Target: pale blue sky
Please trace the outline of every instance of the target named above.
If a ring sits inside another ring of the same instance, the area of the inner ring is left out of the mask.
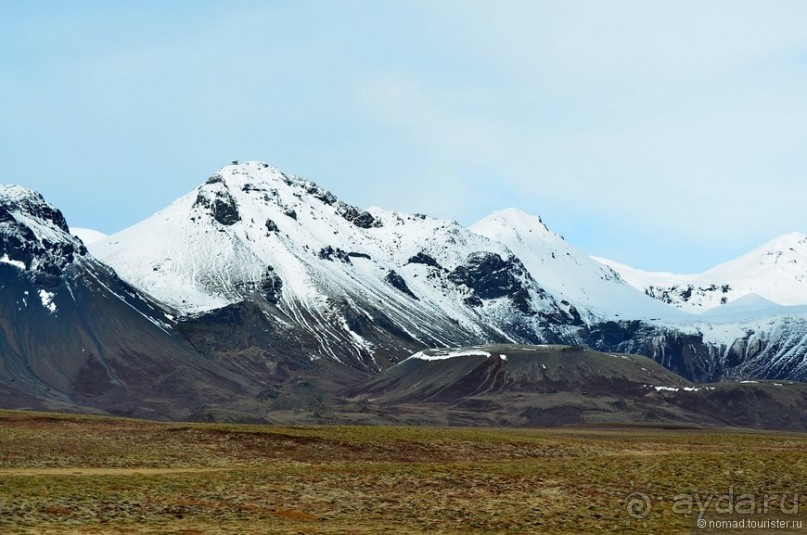
[[[789,231],[807,232],[807,1],[580,1],[364,0],[63,2],[0,2],[0,182],[19,183],[38,190],[63,210],[71,224],[113,232],[139,221],[188,191],[231,159],[260,160],[313,180],[352,204],[427,213],[469,224],[493,210],[514,206],[542,216],[547,225],[584,251],[650,270],[700,271]]]

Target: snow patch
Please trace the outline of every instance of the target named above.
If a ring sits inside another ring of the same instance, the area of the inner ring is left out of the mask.
[[[39,289],[39,294],[41,301],[43,307],[49,310],[51,314],[55,313],[57,309],[56,305],[53,301],[55,294],[47,291],[43,289]]]
[[[682,390],[688,392],[698,392],[704,390],[715,390],[715,387],[680,387],[666,386],[648,385],[644,385],[645,387],[654,389],[658,392],[665,391],[674,392],[678,392]]]
[[[677,392],[680,390],[679,387],[659,386],[653,386],[653,387],[657,392],[666,391]]]
[[[25,264],[20,261],[10,259],[7,253],[1,258],[0,257],[0,262],[11,265],[21,270],[25,270],[26,268]]]
[[[493,355],[489,352],[478,350],[454,350],[442,351],[438,354],[432,355],[428,355],[421,351],[410,356],[409,359],[415,359],[429,361],[445,360],[447,359],[466,356],[481,356],[490,357]]]

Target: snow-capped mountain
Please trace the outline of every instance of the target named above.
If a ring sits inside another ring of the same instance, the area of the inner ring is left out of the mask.
[[[113,267],[126,281],[178,311],[182,318],[178,327],[199,351],[228,359],[229,365],[275,381],[278,362],[297,371],[308,362],[331,361],[374,374],[422,347],[442,347],[499,342],[532,343],[581,343],[600,350],[616,350],[646,354],[693,381],[715,380],[744,371],[751,361],[758,376],[807,375],[802,342],[781,342],[777,337],[800,330],[779,328],[756,308],[753,317],[702,317],[677,310],[634,289],[615,271],[591,260],[546,228],[540,219],[512,209],[492,214],[467,230],[454,222],[378,209],[361,210],[339,200],[313,182],[287,175],[258,161],[224,167],[196,189],[139,224],[89,246],[94,254]],[[767,337],[766,353],[749,340],[750,332]]]
[[[0,399],[5,407],[96,408],[113,408],[117,413],[150,415],[160,418],[185,415],[201,402],[200,385],[213,400],[218,397],[215,389],[245,391],[226,371],[204,361],[183,338],[174,331],[172,317],[149,298],[119,279],[112,270],[92,257],[81,240],[72,235],[61,212],[45,201],[39,194],[19,186],[0,186]]]
[[[528,214],[518,209],[511,208],[493,213],[469,227],[472,231],[504,244],[521,260],[532,275],[550,293],[563,301],[572,303],[590,322],[618,317],[634,319],[679,319],[683,316],[678,311],[651,298],[624,281],[613,269],[593,260],[569,244],[560,236],[549,230],[539,217]]]
[[[728,261],[700,274],[679,274],[644,271],[606,259],[599,258],[595,259],[613,269],[628,283],[652,297],[686,311],[698,313],[715,308],[746,296],[755,295],[777,304],[786,306],[807,305],[807,235],[794,232],[779,237],[735,259]]]
[[[61,213],[34,192],[18,186],[0,186],[0,406],[98,408],[119,413],[170,418],[261,418],[276,411],[295,411],[344,396],[354,386],[422,349],[499,343],[580,345],[603,351],[645,355],[693,382],[754,378],[807,380],[807,306],[783,306],[801,301],[797,290],[803,278],[804,236],[792,235],[708,272],[704,284],[719,286],[727,303],[696,315],[647,296],[640,272],[605,266],[586,257],[551,231],[538,218],[513,209],[496,212],[467,229],[454,222],[372,208],[364,211],[341,201],[320,186],[257,162],[226,166],[172,205],[130,228],[97,241],[84,242],[70,230]],[[527,384],[531,378],[503,375],[504,380]],[[671,277],[653,274],[655,287]],[[705,289],[701,303],[713,299]]]
[[[538,341],[550,316],[573,322],[575,313],[544,290],[507,246],[474,233],[453,222],[377,209],[360,210],[339,200],[312,182],[285,174],[260,162],[225,166],[196,189],[139,224],[91,245],[92,252],[114,268],[124,279],[190,318],[200,318],[215,310],[249,301],[258,305],[269,323],[297,333],[296,339],[317,339],[305,356],[312,359],[326,357],[357,362],[375,370],[421,346],[456,345],[468,340]]]

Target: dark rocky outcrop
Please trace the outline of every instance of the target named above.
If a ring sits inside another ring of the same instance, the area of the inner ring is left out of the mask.
[[[441,270],[444,269],[433,257],[423,252],[419,252],[419,253],[413,256],[408,259],[407,264],[422,264],[436,268]]]
[[[477,252],[470,255],[464,265],[459,266],[449,273],[448,279],[456,284],[465,286],[471,290],[472,294],[467,300],[468,304],[472,306],[477,306],[481,304],[481,300],[495,299],[505,297],[509,297],[518,310],[527,314],[532,312],[529,293],[524,281],[533,280],[519,259],[514,256],[509,256],[506,260],[497,254],[488,252]]]
[[[57,284],[62,278],[64,269],[79,257],[87,255],[87,249],[80,240],[69,236],[69,228],[61,211],[49,205],[38,193],[24,191],[14,199],[6,198],[0,199],[0,257],[5,258],[9,261],[22,263],[31,276],[41,285],[48,287]],[[25,217],[36,219],[52,227],[56,232],[65,234],[65,240],[45,237],[39,238],[23,220],[18,221],[15,213],[25,214]]]
[[[384,281],[401,292],[411,297],[416,300],[419,300],[417,296],[411,291],[403,278],[394,270],[390,270],[384,277]]]
[[[374,218],[368,211],[361,211],[355,207],[339,201],[337,212],[341,217],[357,226],[358,227],[367,229],[369,228],[382,226],[382,223]]]
[[[282,281],[272,266],[268,266],[264,277],[261,283],[260,291],[267,300],[268,301],[273,304],[277,304],[280,300],[282,287]]]
[[[228,191],[225,189],[212,192],[201,189],[193,206],[207,209],[215,220],[224,226],[229,226],[241,220],[236,201]]]
[[[305,190],[308,194],[324,203],[328,205],[332,205],[337,202],[337,198],[330,192],[319,186],[311,182],[307,182]]]
[[[636,320],[630,321],[607,321],[594,324],[579,331],[578,335],[582,343],[589,347],[603,351],[615,351],[647,355],[667,368],[690,380],[697,382],[715,381],[721,379],[726,371],[720,357],[721,348],[705,343],[701,334],[690,334]]]
[[[318,255],[320,258],[332,261],[335,259],[341,261],[341,262],[350,264],[351,262],[349,253],[340,248],[335,248],[329,245],[320,249]]]

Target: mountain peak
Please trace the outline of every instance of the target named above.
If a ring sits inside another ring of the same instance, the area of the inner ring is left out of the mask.
[[[797,248],[807,250],[807,234],[795,231],[781,235],[766,243],[763,247],[764,248],[772,250],[784,250]]]
[[[292,175],[288,175],[281,170],[264,162],[256,161],[248,161],[224,166],[211,176],[207,180],[199,189],[220,188],[228,189],[233,192],[240,191],[247,193],[252,192],[259,192],[274,191],[278,188],[290,188],[319,198],[328,204],[333,204],[338,200],[329,192],[312,181]]]
[[[764,277],[767,270],[774,269],[778,272],[785,271],[799,280],[804,280],[807,272],[807,235],[797,232],[792,232],[777,237],[749,252],[739,257],[719,265],[705,272],[702,276],[712,276],[716,274],[743,272],[748,274],[753,273]],[[764,292],[760,295],[768,297]]]
[[[561,303],[570,303],[578,311],[588,311],[598,316],[614,313],[636,317],[667,317],[674,313],[669,308],[654,302],[620,279],[611,269],[598,264],[570,245],[559,235],[551,231],[538,216],[531,215],[517,208],[509,208],[492,213],[470,227],[472,231],[504,244],[516,254],[544,288],[561,297]]]
[[[531,231],[536,228],[541,228],[545,231],[549,232],[548,228],[543,222],[540,216],[530,214],[519,208],[511,207],[493,212],[478,222],[474,225],[493,224],[509,227],[524,229]]]
[[[63,214],[49,203],[38,192],[16,185],[0,185],[0,261],[21,270],[34,272],[42,282],[52,282],[60,277],[65,266],[73,262],[77,256],[86,255],[87,251],[83,243],[77,238],[71,235]]]
[[[44,199],[40,193],[22,186],[13,185],[0,185],[0,221],[8,221],[14,217],[14,213],[35,218],[51,225],[64,232],[69,234],[69,229],[63,214]]]
[[[30,189],[20,185],[12,184],[0,184],[0,202],[21,202],[26,200],[35,199],[43,202],[42,196],[38,193]]]

